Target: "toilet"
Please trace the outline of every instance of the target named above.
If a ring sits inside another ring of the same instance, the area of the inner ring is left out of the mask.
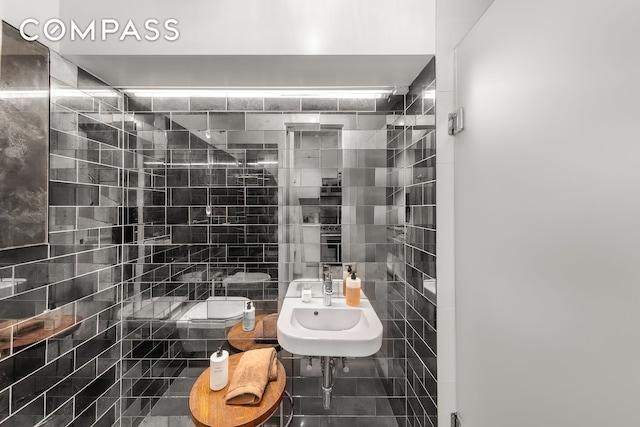
[[[20,285],[26,282],[27,280],[23,278],[0,278],[0,298],[2,298],[13,295],[19,292],[16,288]]]
[[[249,299],[244,297],[234,296],[227,297],[221,296],[213,296],[204,301],[197,303],[178,319],[176,323],[178,334],[185,352],[210,354],[223,344],[226,340],[226,334],[229,329],[242,320],[243,309]]]
[[[135,300],[124,303],[122,308],[116,312],[116,318],[124,320],[167,320],[174,317],[181,309],[183,305],[187,300],[187,296],[173,296],[171,297],[156,297],[146,300]]]

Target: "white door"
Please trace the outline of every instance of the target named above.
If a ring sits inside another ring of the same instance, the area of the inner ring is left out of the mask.
[[[464,427],[541,427],[639,425],[640,337],[640,262],[640,100],[639,1],[496,0],[457,47],[457,104],[465,108],[465,130],[455,137],[455,205],[457,377],[458,408]]]

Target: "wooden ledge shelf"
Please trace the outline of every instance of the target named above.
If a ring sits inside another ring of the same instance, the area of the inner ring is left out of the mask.
[[[0,342],[0,357],[7,357],[11,352],[11,348],[14,351],[19,349],[45,340],[54,337],[63,337],[71,334],[79,328],[83,319],[81,316],[67,315],[63,315],[61,318],[61,323],[57,328],[50,330],[46,330],[42,328],[37,329],[20,336],[14,337],[13,340],[4,341]]]
[[[224,399],[227,392],[228,386],[219,391],[212,391],[209,386],[210,376],[210,369],[208,368],[198,377],[190,393],[189,402],[189,407],[194,424],[198,427],[250,427],[257,426],[267,420],[275,411],[282,400],[286,383],[286,373],[283,364],[278,360],[278,374],[277,379],[268,383],[263,395],[262,399],[258,405],[227,405]],[[242,353],[229,356],[229,381],[230,381],[241,357]]]

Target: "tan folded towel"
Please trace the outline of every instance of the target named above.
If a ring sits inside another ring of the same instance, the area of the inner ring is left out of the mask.
[[[237,405],[252,405],[259,404],[268,382],[277,379],[278,368],[276,354],[274,348],[266,348],[247,351],[242,356],[230,381],[225,399],[226,404]]]
[[[256,325],[254,331],[254,338],[257,340],[272,340],[277,339],[277,329],[278,313],[274,313],[265,317],[260,321]]]
[[[15,320],[10,320],[0,323],[0,341],[7,341],[11,339],[11,326],[13,326],[13,337],[20,337],[26,334],[35,330],[40,329],[44,327],[44,320],[40,319],[32,319],[27,321]]]
[[[19,321],[15,320],[9,320],[4,322],[0,323],[0,341],[7,341],[11,339],[11,335],[12,331],[11,326],[17,323]]]

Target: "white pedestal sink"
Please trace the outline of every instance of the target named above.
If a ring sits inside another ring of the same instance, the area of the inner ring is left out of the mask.
[[[348,306],[345,299],[341,294],[342,281],[334,280],[333,287],[332,305],[328,306],[323,305],[322,291],[323,283],[316,279],[304,279],[294,281],[290,284],[280,312],[277,328],[278,341],[284,349],[294,354],[306,356],[353,357],[363,357],[373,355],[381,348],[383,327],[378,317],[366,296],[362,292],[360,305],[356,307]],[[303,302],[300,294],[302,289],[311,289],[312,297],[310,302]]]

